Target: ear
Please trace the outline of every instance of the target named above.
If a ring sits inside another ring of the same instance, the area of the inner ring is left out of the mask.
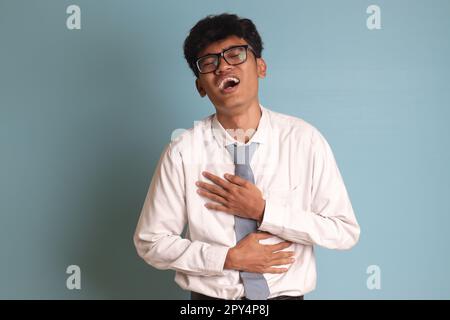
[[[206,92],[201,85],[200,82],[199,78],[197,78],[195,82],[196,86],[197,89],[199,93],[202,98],[205,97],[206,93]]]
[[[263,58],[257,58],[257,73],[259,78],[265,78],[267,69],[267,66]]]

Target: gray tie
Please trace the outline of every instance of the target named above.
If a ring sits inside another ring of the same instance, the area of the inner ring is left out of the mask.
[[[226,146],[227,150],[229,151],[233,158],[235,166],[235,175],[239,176],[249,181],[254,184],[255,182],[253,173],[250,165],[250,161],[258,145],[254,142],[249,145],[243,146],[237,146],[237,144],[233,144]],[[246,299],[255,300],[266,300],[270,293],[268,285],[263,275],[264,274],[240,271],[240,276],[243,281]],[[234,216],[235,220],[235,227],[236,241],[238,242],[249,234],[257,230],[257,225],[255,220],[243,218],[238,216]]]

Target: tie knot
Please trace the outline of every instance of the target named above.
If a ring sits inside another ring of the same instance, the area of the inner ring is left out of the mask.
[[[256,142],[252,142],[251,144],[238,146],[236,143],[226,146],[227,149],[233,158],[234,164],[249,165],[255,151],[258,145]]]

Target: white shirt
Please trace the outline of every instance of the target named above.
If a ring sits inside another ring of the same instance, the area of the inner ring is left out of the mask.
[[[295,261],[284,274],[263,274],[270,289],[270,298],[282,295],[303,295],[313,290],[316,284],[316,269],[313,244],[332,249],[349,249],[358,241],[360,232],[346,189],[329,145],[317,129],[301,119],[272,111],[261,106],[262,115],[257,130],[247,143],[258,142],[258,147],[250,163],[255,177],[255,184],[262,192],[266,203],[264,215],[259,230],[271,233],[274,237],[259,242],[263,244],[272,244],[287,240],[294,242],[286,251],[295,251]],[[238,271],[223,269],[228,249],[236,245],[234,226],[234,216],[224,212],[208,209],[203,205],[211,200],[198,194],[195,182],[199,180],[212,183],[201,175],[202,171],[208,171],[221,177],[226,173],[234,174],[234,162],[225,146],[236,142],[224,128],[214,114],[205,118],[169,143],[162,154],[151,182],[135,233],[134,240],[138,254],[149,264],[158,269],[171,269],[176,271],[175,281],[181,288],[224,299],[241,299],[244,295],[244,288]],[[186,223],[188,227],[186,238],[181,237]]]

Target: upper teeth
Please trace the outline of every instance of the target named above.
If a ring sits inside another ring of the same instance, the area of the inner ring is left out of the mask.
[[[239,79],[234,77],[228,77],[226,78],[225,78],[220,82],[219,87],[222,91],[224,88],[225,84],[229,81],[233,81],[235,83],[239,83]]]

